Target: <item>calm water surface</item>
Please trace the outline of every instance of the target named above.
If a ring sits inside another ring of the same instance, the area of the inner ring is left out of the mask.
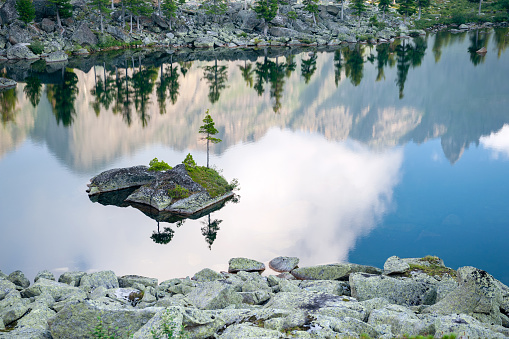
[[[45,74],[38,64],[20,69],[4,64],[4,73],[21,81],[16,90],[1,92],[0,163],[0,268],[5,274],[20,268],[32,279],[39,270],[48,269],[57,275],[67,270],[93,271],[111,269],[118,275],[136,274],[166,279],[191,275],[205,267],[224,271],[229,258],[243,256],[266,262],[279,255],[300,257],[301,266],[346,261],[382,267],[387,256],[416,257],[432,254],[440,256],[450,268],[471,265],[484,269],[509,284],[509,96],[508,29],[452,35],[444,33],[383,46],[352,46],[336,50],[258,51],[254,54],[237,50],[238,60],[225,60],[220,53],[201,58],[160,53],[155,57],[137,55],[115,56],[115,61],[86,59],[83,67],[56,68]],[[133,207],[106,206],[91,202],[84,190],[91,177],[107,169],[147,163],[155,157],[177,165],[190,152],[200,165],[206,162],[206,147],[197,134],[205,110],[209,108],[224,141],[214,147],[211,161],[227,179],[239,178],[241,200],[201,218],[180,223],[158,222]],[[474,51],[485,45],[488,49],[487,55],[479,58]],[[172,239],[165,244],[155,243],[153,239]]]

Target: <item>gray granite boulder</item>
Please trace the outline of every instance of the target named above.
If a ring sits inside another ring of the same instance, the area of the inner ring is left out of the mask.
[[[194,289],[186,295],[186,300],[199,309],[207,309],[211,310],[216,309],[221,309],[230,306],[230,305],[241,304],[243,300],[241,295],[238,294],[230,284],[218,281],[213,281],[211,282],[207,282],[201,283]]]
[[[130,42],[130,38],[129,37],[121,28],[116,26],[108,25],[106,28],[106,32],[108,33],[116,39],[127,43]]]
[[[299,32],[292,29],[281,27],[270,27],[268,31],[268,32],[271,36],[278,37],[285,37],[290,38],[295,37],[299,37],[303,34]]]
[[[111,271],[102,271],[85,275],[81,278],[79,287],[87,292],[89,292],[98,287],[102,286],[108,289],[119,288],[119,284],[118,279],[114,272],[110,270]]]
[[[285,336],[281,332],[274,330],[267,329],[250,324],[246,324],[242,323],[244,324],[240,324],[229,326],[218,338],[225,339],[250,338],[284,338]]]
[[[49,326],[51,334],[54,338],[74,338],[89,338],[94,329],[99,323],[99,317],[105,329],[109,327],[114,330],[116,337],[126,338],[129,333],[134,333],[151,319],[161,308],[150,307],[143,309],[135,309],[129,306],[120,309],[117,305],[110,306],[102,304],[98,301],[92,300],[86,300],[81,302],[69,303],[49,321]]]
[[[238,271],[257,272],[261,272],[265,270],[265,265],[262,263],[252,259],[244,258],[238,257],[240,258],[233,258],[229,260],[229,265],[228,272],[233,273],[240,272]]]
[[[59,51],[52,52],[48,54],[48,55],[45,59],[47,63],[62,62],[69,60],[67,54],[63,51],[59,50]]]
[[[463,338],[476,339],[481,339],[488,338],[492,339],[501,338],[507,338],[507,336],[499,332],[494,331],[490,328],[491,326],[482,323],[476,319],[465,314],[453,314],[449,315],[438,317],[433,321],[435,332],[437,336],[453,333],[460,334]]]
[[[41,27],[44,31],[48,33],[52,33],[55,29],[55,22],[47,18],[44,18],[41,22]]]
[[[38,281],[40,278],[44,278],[48,280],[55,280],[53,273],[47,270],[44,270],[37,273],[34,279],[34,283]]]
[[[29,306],[27,305],[31,302],[29,300],[21,297],[19,291],[10,291],[4,299],[0,301],[0,322],[3,321],[3,325],[8,326],[19,319],[29,311]]]
[[[321,292],[338,295],[345,295],[350,296],[351,293],[349,284],[345,281],[318,280],[306,280],[304,281],[299,281],[298,284],[299,288],[306,291]]]
[[[82,21],[79,25],[74,31],[71,37],[72,41],[73,41],[83,46],[86,45],[92,46],[97,44],[98,40],[96,36],[90,29],[88,25],[87,21]]]
[[[300,258],[294,257],[287,257],[281,256],[271,260],[269,263],[269,267],[273,270],[277,272],[289,272],[298,267],[299,259]]]
[[[368,323],[374,327],[385,324],[390,326],[392,334],[397,337],[405,335],[415,336],[428,334],[433,332],[435,330],[428,323],[418,318],[416,314],[407,308],[399,305],[387,305],[385,307],[371,311],[369,316]]]
[[[0,300],[4,299],[11,291],[15,291],[17,290],[16,285],[12,282],[6,279],[0,279]]]
[[[30,286],[30,281],[25,277],[24,273],[19,270],[13,272],[6,278],[10,281],[16,285],[22,287],[22,288],[26,288]]]
[[[85,298],[86,296],[85,292],[80,289],[63,283],[57,282],[43,278],[40,278],[36,283],[22,291],[23,298],[29,298],[38,296],[44,294],[49,294],[53,299],[58,300],[63,300],[68,298],[71,296],[80,296],[77,298]]]
[[[428,281],[424,280],[415,280],[411,278],[394,278],[387,276],[383,276],[361,273],[355,273],[350,275],[349,279],[352,297],[356,298],[360,301],[367,300],[374,298],[381,297],[385,298],[394,304],[410,306],[423,304],[430,305],[436,301],[436,286]]]
[[[157,173],[148,170],[148,166],[134,166],[134,167],[115,169],[109,170],[101,173],[90,180],[89,189],[89,195],[93,195],[99,193],[113,191],[125,188],[139,186],[147,184],[156,179]]]
[[[374,274],[381,274],[382,270],[374,267],[348,263],[339,263],[335,264],[321,265],[298,268],[291,271],[290,273],[298,279],[303,280],[348,280],[349,275],[356,272],[360,272]]]
[[[32,35],[29,30],[23,27],[16,23],[11,25],[8,30],[8,38],[9,42],[13,45],[20,43],[30,43],[32,40]]]
[[[19,17],[19,15],[16,9],[16,0],[7,0],[0,8],[0,24],[5,25],[7,25],[11,23]]]
[[[146,287],[150,286],[154,288],[158,286],[158,279],[134,275],[126,275],[118,278],[119,287],[123,288],[132,287],[136,284],[140,284]]]
[[[32,52],[27,46],[27,45],[23,43],[20,43],[15,45],[8,48],[7,51],[7,59],[14,60],[22,60],[24,59],[29,60],[38,59],[39,57]]]
[[[208,268],[205,268],[195,274],[192,278],[194,280],[200,282],[204,282],[218,280],[223,278],[223,275],[212,270]]]
[[[396,256],[391,256],[393,257],[388,258],[384,264],[383,274],[387,275],[394,274],[401,274],[407,272],[410,268],[409,264],[403,260]]]
[[[80,285],[81,278],[86,274],[85,272],[77,271],[68,271],[70,272],[65,272],[61,274],[58,280],[58,282],[64,283],[69,285],[72,286],[76,287]]]

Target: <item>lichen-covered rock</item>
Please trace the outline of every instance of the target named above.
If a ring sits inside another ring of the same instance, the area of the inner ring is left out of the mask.
[[[95,288],[102,286],[108,289],[119,288],[119,284],[118,279],[113,271],[102,271],[82,276],[79,287],[87,292],[91,291]]]
[[[330,329],[339,335],[344,336],[348,336],[355,337],[360,334],[366,334],[370,337],[374,338],[378,337],[378,332],[373,327],[366,323],[358,319],[349,317],[344,317],[340,318],[318,315],[313,323],[321,327]]]
[[[373,298],[382,297],[387,299],[392,303],[409,306],[425,304],[430,305],[436,301],[436,285],[432,284],[427,281],[417,281],[410,278],[394,278],[387,276],[383,276],[360,273],[355,273],[350,275],[349,279],[352,297],[356,298],[360,301],[368,300]]]
[[[269,263],[269,267],[273,270],[277,272],[289,272],[297,267],[299,262],[299,258],[295,257],[287,257],[281,256],[271,260]]]
[[[66,284],[57,282],[43,278],[40,278],[35,284],[29,287],[22,291],[23,298],[28,298],[38,296],[46,293],[50,295],[53,299],[58,300],[63,300],[72,295],[78,295],[84,298],[87,296],[84,291],[78,288],[70,286]]]
[[[55,22],[48,18],[44,18],[41,22],[40,24],[42,29],[46,32],[48,33],[52,33],[55,29]]]
[[[452,314],[444,316],[438,317],[434,320],[435,334],[438,337],[452,333],[461,334],[465,338],[471,339],[498,338],[508,338],[501,333],[496,332],[472,317],[464,314]]]
[[[71,39],[78,44],[83,46],[86,45],[92,46],[97,44],[98,42],[97,36],[92,32],[88,26],[88,25],[87,21],[82,21],[76,29],[72,35]]]
[[[64,62],[68,60],[68,58],[67,54],[63,51],[59,50],[60,51],[56,51],[49,53],[45,59],[46,63]]]
[[[350,287],[348,283],[343,281],[319,280],[306,280],[304,281],[299,281],[298,286],[302,289],[307,291],[322,292],[330,294],[341,295],[345,295],[350,296]]]
[[[3,321],[3,325],[7,326],[11,324],[15,321],[19,319],[29,311],[28,304],[31,302],[27,299],[21,298],[19,291],[11,291],[4,299],[0,301],[0,321],[4,320]]]
[[[158,286],[158,279],[154,278],[145,277],[136,275],[126,275],[118,278],[119,287],[125,288],[129,287],[133,287],[133,285],[137,283],[142,285],[146,287],[149,286],[154,287],[154,288]]]
[[[242,303],[242,297],[228,284],[218,281],[213,281],[211,282],[205,282],[200,284],[189,293],[186,296],[186,300],[193,305],[200,309],[207,309],[211,310],[216,309],[221,309],[233,305]]]
[[[53,273],[47,270],[44,270],[37,273],[34,279],[34,283],[36,283],[40,278],[44,278],[48,280],[55,280]]]
[[[140,186],[147,184],[156,179],[157,173],[149,171],[147,166],[134,166],[134,167],[114,169],[103,172],[91,179],[91,183],[89,185],[89,196],[103,192],[107,192],[131,187]]]
[[[11,291],[16,291],[16,285],[10,281],[6,279],[0,279],[0,300],[4,299]]]
[[[6,56],[7,56],[7,59],[12,60],[22,60],[24,59],[29,60],[38,59],[39,57],[34,54],[24,43],[20,43],[15,45],[8,48]]]
[[[383,274],[389,275],[392,274],[399,274],[407,272],[410,268],[409,264],[403,260],[396,256],[390,256],[392,257],[388,258],[384,264],[384,267]]]
[[[374,327],[384,324],[390,325],[392,334],[397,337],[405,335],[410,335],[412,336],[429,334],[434,330],[428,324],[417,317],[412,311],[405,307],[398,305],[388,305],[385,307],[380,309],[376,309],[371,312],[369,318],[368,323]]]
[[[218,280],[223,278],[223,275],[212,270],[208,268],[205,268],[195,274],[192,278],[194,280],[200,282],[204,282]]]
[[[11,23],[19,17],[18,10],[17,12],[16,5],[16,0],[7,0],[0,8],[0,23],[7,25]]]
[[[485,271],[469,266],[459,268],[457,272],[459,285],[457,288],[448,294],[441,300],[435,304],[425,309],[422,313],[431,313],[448,315],[449,314],[468,314],[484,322],[491,322],[498,325],[507,324],[509,327],[509,318],[500,311],[503,300],[502,292],[497,281]]]
[[[49,326],[51,334],[54,338],[68,339],[88,338],[98,324],[100,317],[104,328],[114,328],[115,336],[122,338],[127,337],[129,333],[134,333],[151,319],[161,308],[150,307],[142,309],[136,309],[129,306],[121,308],[116,305],[111,307],[100,303],[94,300],[85,300],[85,301],[69,303],[49,321]]]
[[[18,270],[13,272],[6,278],[10,281],[16,285],[22,287],[22,288],[26,288],[30,286],[30,281],[25,277],[24,273]]]
[[[80,285],[81,278],[86,274],[85,272],[77,271],[68,271],[70,272],[65,272],[61,274],[58,280],[58,282],[68,284],[68,285],[76,287]]]
[[[218,338],[225,339],[250,338],[283,338],[285,337],[281,332],[274,330],[267,329],[250,324],[242,323],[244,324],[233,325],[228,327]]]
[[[382,270],[374,267],[348,263],[339,263],[335,264],[321,265],[298,268],[291,271],[290,273],[298,279],[303,280],[348,280],[349,275],[356,272],[360,272],[374,274],[381,274]]]
[[[261,272],[265,270],[265,265],[262,263],[258,261],[246,258],[238,257],[240,258],[233,258],[229,260],[229,265],[228,272],[233,273],[240,272],[238,271],[257,272]]]
[[[17,324],[15,330],[18,331],[24,329],[33,329],[45,331],[48,336],[49,334],[48,320],[53,317],[56,313],[55,311],[47,307],[35,307],[27,314],[17,321]],[[32,309],[32,304],[28,306]]]

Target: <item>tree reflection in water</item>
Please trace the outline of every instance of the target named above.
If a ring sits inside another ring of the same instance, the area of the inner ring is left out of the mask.
[[[62,70],[62,82],[55,84],[48,84],[46,87],[46,92],[49,103],[50,102],[53,109],[53,113],[58,124],[62,123],[64,127],[69,127],[73,124],[76,113],[75,105],[76,97],[79,92],[78,84],[78,78],[72,69],[66,68]]]

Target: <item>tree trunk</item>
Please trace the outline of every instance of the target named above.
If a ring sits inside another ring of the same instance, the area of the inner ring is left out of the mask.
[[[418,20],[422,19],[421,18],[421,6],[419,3],[418,12]]]
[[[344,14],[344,1],[346,0],[343,0],[341,3],[341,19],[343,22]]]
[[[481,10],[482,0],[479,1],[479,7],[478,14],[480,17],[481,13]]]
[[[130,18],[130,33],[132,34],[133,21],[133,17],[131,13]]]
[[[60,18],[59,11],[58,7],[56,7],[57,23],[58,26],[62,29],[63,29]]]
[[[247,0],[244,0],[244,10],[247,10]]]
[[[111,9],[114,10],[114,0],[111,0]]]
[[[162,16],[161,7],[161,3],[160,5],[161,0],[158,0],[158,10],[159,16]]]
[[[103,18],[102,12],[100,12],[100,25],[101,33],[104,33]]]
[[[267,37],[268,29],[268,24],[265,20],[264,31],[264,36]]]
[[[124,1],[122,1],[122,27],[124,30],[125,26],[125,8]]]
[[[315,27],[317,25],[316,20],[315,13],[311,14],[313,15],[313,19]]]
[[[140,31],[139,18],[139,14],[137,17],[137,30]]]
[[[385,18],[385,8],[384,6],[382,13],[382,20],[386,19]]]
[[[208,137],[209,139],[209,135],[207,132],[207,168],[209,168],[209,141]]]

